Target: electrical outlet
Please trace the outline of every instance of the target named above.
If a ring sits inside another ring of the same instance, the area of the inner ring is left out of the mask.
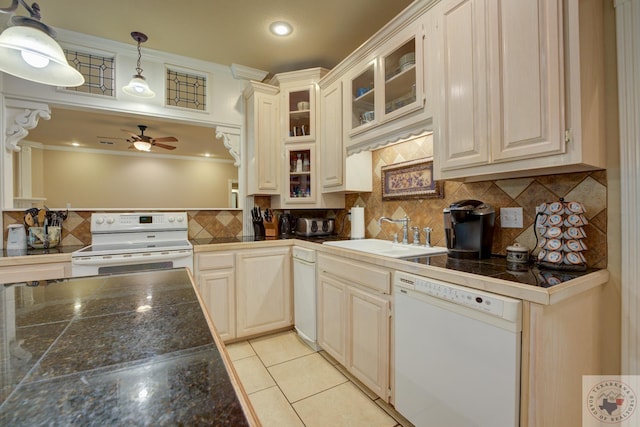
[[[523,228],[523,210],[520,206],[516,208],[500,208],[500,222],[502,228]]]

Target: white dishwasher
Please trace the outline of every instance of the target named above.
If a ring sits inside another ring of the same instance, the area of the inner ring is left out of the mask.
[[[294,318],[295,328],[299,337],[313,349],[316,350],[320,349],[317,343],[316,305],[317,301],[316,278],[316,254],[315,250],[308,249],[294,246],[292,250],[293,264],[294,296]]]
[[[515,299],[401,272],[394,272],[395,408],[417,427],[510,427],[519,426],[520,388],[521,324],[522,312],[521,301]]]

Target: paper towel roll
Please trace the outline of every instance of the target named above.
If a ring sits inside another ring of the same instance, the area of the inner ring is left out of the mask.
[[[351,239],[362,239],[365,237],[364,216],[364,207],[355,206],[350,209],[351,225]]]

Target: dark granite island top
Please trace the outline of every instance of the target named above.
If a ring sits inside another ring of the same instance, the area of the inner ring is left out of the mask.
[[[114,425],[190,425],[242,426],[257,424],[247,398],[236,380],[225,351],[203,310],[189,274],[185,269],[45,281],[36,286],[17,284],[0,286],[0,317],[2,324],[0,339],[0,426],[65,425],[99,426]]]

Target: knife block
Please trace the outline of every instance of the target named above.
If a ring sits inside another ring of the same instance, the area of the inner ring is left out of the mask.
[[[277,229],[276,225],[272,222],[264,222],[264,226],[265,234],[266,237],[275,237],[277,234]]]

